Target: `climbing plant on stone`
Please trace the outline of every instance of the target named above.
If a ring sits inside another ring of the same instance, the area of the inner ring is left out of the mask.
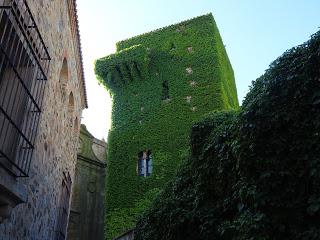
[[[250,239],[271,240],[281,240],[285,239],[296,240],[320,239],[320,128],[320,32],[316,32],[309,41],[286,52],[272,63],[267,71],[253,83],[243,103],[241,111],[217,112],[210,114],[193,126],[191,134],[191,153],[188,159],[182,166],[177,175],[156,198],[138,221],[135,232],[135,239],[171,240],[226,239],[246,240]]]
[[[127,230],[134,227],[138,216],[146,209],[157,194],[175,174],[178,167],[188,154],[189,132],[193,123],[212,110],[238,109],[238,102],[233,71],[213,17],[209,14],[134,37],[117,43],[117,53],[97,60],[95,66],[95,71],[100,82],[109,90],[113,97],[112,127],[108,138],[108,160],[106,204],[107,210],[107,229],[108,239],[112,239]],[[151,175],[145,178],[137,175],[139,152],[152,151],[153,170]]]

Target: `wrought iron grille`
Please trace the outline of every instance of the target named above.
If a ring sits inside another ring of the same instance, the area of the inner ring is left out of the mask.
[[[55,240],[65,240],[66,238],[67,226],[69,209],[69,205],[71,188],[72,182],[69,173],[64,173],[64,177],[62,183],[62,190],[60,198],[60,204],[57,223]]]
[[[29,8],[25,0],[0,0],[0,165],[16,177],[27,177],[30,169],[30,163],[34,149],[34,144],[38,126],[46,80],[50,62],[50,56]]]

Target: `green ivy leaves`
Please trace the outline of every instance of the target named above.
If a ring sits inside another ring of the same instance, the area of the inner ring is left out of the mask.
[[[320,32],[316,32],[308,42],[286,52],[271,64],[267,72],[254,82],[239,112],[217,112],[207,115],[204,119],[193,126],[191,134],[191,152],[188,159],[181,167],[177,175],[157,197],[151,206],[139,219],[136,226],[135,239],[174,240],[222,239],[231,240],[280,240],[284,239],[297,240],[320,239],[320,231],[319,227],[320,217],[320,118],[318,100],[320,72]]]
[[[95,71],[99,80],[113,95],[112,126],[108,141],[108,167],[106,184],[107,232],[107,239],[111,239],[134,227],[134,220],[148,208],[157,194],[175,175],[181,163],[187,159],[189,154],[189,133],[193,123],[202,119],[203,115],[215,110],[232,109],[238,109],[238,102],[233,71],[213,17],[209,14],[117,43],[117,53],[97,60],[95,64]],[[138,152],[148,149],[152,150],[154,168],[151,177],[144,178],[137,176],[136,169]],[[177,186],[177,191],[182,187],[188,187],[192,179],[182,180]],[[189,198],[193,196],[194,190],[176,198]],[[172,216],[178,215],[180,210],[179,206],[171,206],[176,212]],[[199,184],[198,188],[204,188],[205,184]],[[202,204],[202,199],[199,195],[198,203]],[[193,215],[186,212],[190,218]],[[210,162],[206,167],[210,168]],[[164,213],[166,209],[160,209]]]

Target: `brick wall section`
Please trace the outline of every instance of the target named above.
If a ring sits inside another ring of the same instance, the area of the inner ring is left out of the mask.
[[[79,75],[79,63],[77,64],[80,52],[78,46],[74,46],[70,25],[68,11],[67,0],[39,0],[35,1],[27,0],[29,6],[52,59],[51,61],[47,84],[44,97],[43,111],[41,117],[35,146],[35,150],[31,164],[30,174],[28,178],[17,180],[26,186],[28,195],[27,202],[19,205],[14,208],[10,218],[4,221],[0,226],[0,240],[42,240],[53,239],[57,219],[60,193],[62,189],[61,185],[63,177],[63,171],[69,172],[72,179],[74,178],[79,131],[79,124],[74,122],[80,119],[82,110],[86,105],[85,91],[83,80]],[[59,81],[61,69],[64,57],[67,61],[68,71],[68,80],[63,94]],[[72,90],[74,101],[73,112],[68,109],[69,100],[68,97]]]

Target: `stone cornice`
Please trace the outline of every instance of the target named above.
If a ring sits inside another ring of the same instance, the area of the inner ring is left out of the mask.
[[[70,23],[71,30],[75,47],[77,51],[77,59],[76,59],[78,71],[78,76],[80,80],[81,78],[83,93],[84,103],[84,107],[87,108],[88,106],[87,96],[86,91],[86,87],[84,74],[83,61],[81,43],[80,33],[79,28],[79,24],[78,17],[76,0],[68,0],[68,8]]]
[[[106,168],[107,166],[107,164],[106,163],[102,163],[102,162],[91,159],[81,155],[82,154],[78,154],[77,156],[78,160],[79,160],[89,163],[89,164],[97,166],[101,168]]]

